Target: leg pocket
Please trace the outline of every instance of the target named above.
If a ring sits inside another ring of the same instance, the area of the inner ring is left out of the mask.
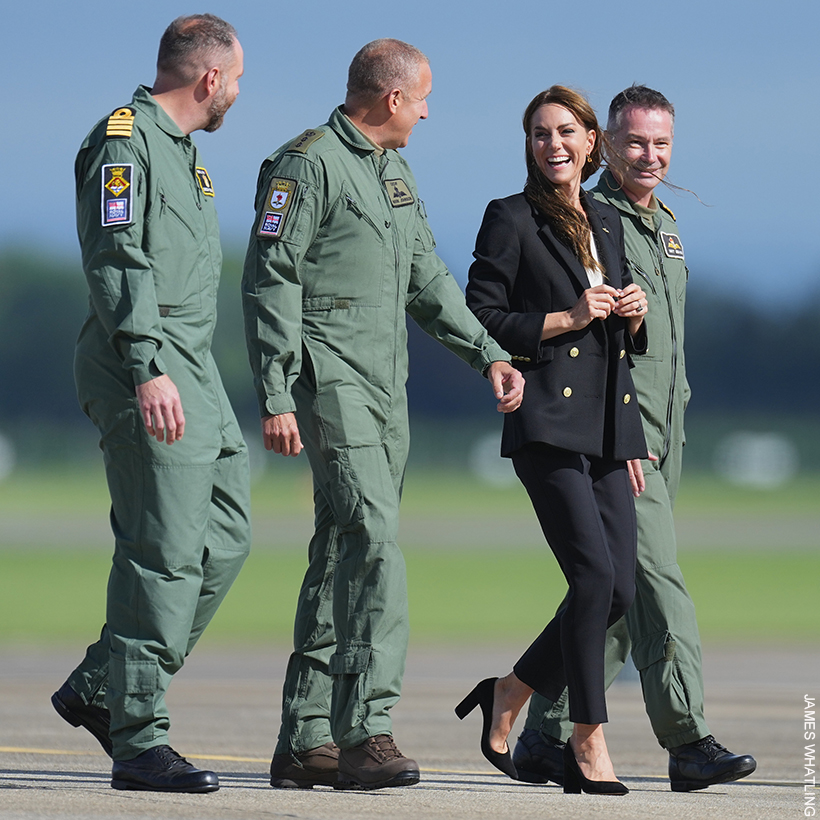
[[[130,660],[112,652],[109,663],[109,681],[106,703],[112,714],[112,731],[120,728],[141,726],[152,722],[156,716],[156,699],[161,690],[159,667],[157,661],[137,660]]]
[[[350,462],[349,451],[341,450],[334,454],[334,458],[328,462],[327,497],[337,523],[341,530],[354,528],[364,517],[362,502],[361,485],[359,479]]]
[[[677,658],[677,643],[668,631],[664,631],[643,638],[635,643],[632,654],[636,666],[640,673],[643,693],[646,709],[654,732],[662,746],[668,746],[668,740],[691,730],[695,722],[692,710],[692,698]]]

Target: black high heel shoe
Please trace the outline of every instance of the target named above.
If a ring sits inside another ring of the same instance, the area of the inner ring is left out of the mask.
[[[518,779],[517,772],[511,758],[509,747],[503,754],[496,751],[489,745],[489,736],[491,728],[494,699],[494,686],[497,678],[488,678],[480,682],[454,710],[459,719],[463,720],[477,705],[481,707],[483,718],[483,724],[480,747],[485,758],[495,767],[514,780]]]
[[[600,781],[587,779],[581,771],[569,742],[567,742],[564,751],[564,774],[563,793],[568,794],[579,794],[583,792],[589,794],[616,795],[624,795],[629,792],[628,788],[618,781]]]

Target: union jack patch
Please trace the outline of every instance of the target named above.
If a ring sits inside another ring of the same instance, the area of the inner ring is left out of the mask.
[[[101,171],[101,217],[103,226],[129,224],[132,220],[133,186],[133,164],[103,164]]]

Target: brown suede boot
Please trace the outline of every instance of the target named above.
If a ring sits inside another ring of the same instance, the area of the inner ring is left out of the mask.
[[[395,787],[412,785],[418,782],[420,778],[418,766],[416,762],[403,756],[390,735],[381,734],[366,740],[354,748],[341,750],[339,757],[339,779],[334,785],[334,789],[358,789],[369,790],[388,787]]]
[[[332,741],[323,745],[296,755],[288,754],[274,754],[270,769],[271,778],[270,783],[274,788],[293,789],[310,789],[316,785],[332,786],[336,783],[338,771],[339,748]]]

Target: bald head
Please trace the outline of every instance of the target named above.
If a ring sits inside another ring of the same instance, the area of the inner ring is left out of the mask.
[[[402,41],[390,38],[383,38],[368,43],[355,55],[349,69],[347,89],[346,107],[358,108],[370,105],[393,89],[406,90],[417,83],[421,67],[428,65],[427,57],[417,48]]]

